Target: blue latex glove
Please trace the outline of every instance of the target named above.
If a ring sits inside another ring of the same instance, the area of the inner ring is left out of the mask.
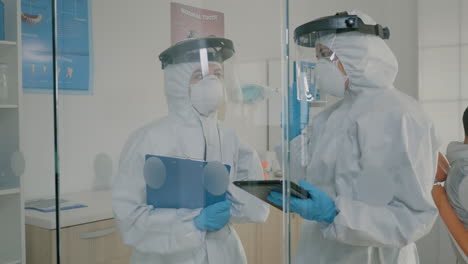
[[[323,222],[332,223],[337,214],[337,213],[334,201],[325,193],[316,187],[309,183],[301,180],[299,183],[300,186],[309,192],[311,198],[307,199],[301,199],[290,196],[290,211],[299,214],[302,218],[319,222]],[[283,194],[276,192],[271,192],[268,198],[269,201],[279,206],[283,206]]]
[[[219,202],[209,206],[203,209],[199,215],[194,219],[194,223],[197,229],[204,231],[217,231],[221,229],[226,225],[227,225],[230,219],[231,215],[230,210],[233,202],[227,201],[222,201],[224,202]]]

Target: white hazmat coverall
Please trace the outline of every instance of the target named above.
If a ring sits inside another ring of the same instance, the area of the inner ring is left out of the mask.
[[[321,264],[408,264],[419,263],[417,249],[414,242],[429,233],[437,217],[437,211],[431,195],[437,165],[439,145],[433,126],[416,101],[395,89],[393,85],[398,69],[397,59],[387,45],[380,37],[354,32],[336,34],[333,43],[321,43],[334,51],[342,63],[349,78],[349,86],[342,100],[326,109],[313,119],[310,128],[291,142],[291,174],[294,180],[306,180],[327,193],[335,202],[338,213],[332,224],[319,223],[305,220],[300,235],[300,239],[293,263],[298,264],[314,263]],[[367,25],[376,23],[367,15],[354,11]],[[300,153],[307,153],[306,163],[299,160]]]
[[[260,161],[255,151],[241,144],[235,132],[222,127],[214,114],[207,117],[201,116],[193,107],[190,99],[189,86],[191,75],[201,65],[196,63],[169,65],[165,70],[165,89],[169,111],[168,116],[158,121],[141,128],[131,135],[122,152],[119,172],[113,188],[113,208],[124,243],[133,248],[132,263],[141,264],[246,264],[246,256],[237,234],[230,224],[256,222],[265,222],[269,212],[268,205],[238,189],[231,184],[228,189],[232,203],[230,223],[217,232],[207,232],[198,230],[192,222],[201,210],[155,208],[146,204],[145,182],[143,172],[146,154],[196,159],[203,160],[206,152],[206,161],[218,161],[231,166],[231,180],[263,179],[263,173]]]

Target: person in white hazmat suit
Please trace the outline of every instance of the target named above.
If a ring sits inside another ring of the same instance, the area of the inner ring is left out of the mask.
[[[431,195],[435,175],[440,145],[433,126],[416,101],[395,89],[393,83],[397,74],[398,66],[396,58],[383,39],[389,39],[389,29],[376,24],[369,16],[358,11],[353,11],[318,19],[296,28],[295,39],[298,46],[298,60],[307,60],[307,51],[311,50],[318,59],[314,80],[320,91],[343,98],[317,115],[306,130],[290,142],[290,171],[292,179],[299,180],[300,185],[310,193],[311,199],[299,199],[291,197],[290,211],[300,214],[304,220],[296,254],[293,259],[294,264],[410,264],[419,263],[415,242],[430,232],[438,214]],[[283,205],[283,197],[277,193],[270,193],[269,200],[279,205]],[[298,85],[310,83],[303,72],[298,68],[297,79]]]
[[[122,152],[119,171],[113,189],[113,208],[123,242],[133,248],[131,263],[140,264],[240,264],[247,263],[245,253],[237,234],[230,224],[265,222],[269,212],[268,205],[244,193],[230,184],[228,188],[228,202],[220,202],[202,209],[186,209],[156,208],[146,204],[144,168],[146,154],[210,161],[218,161],[231,166],[229,181],[255,179],[262,179],[263,175],[261,164],[255,151],[243,145],[234,131],[223,128],[217,118],[217,109],[223,104],[229,80],[227,70],[227,60],[235,54],[232,41],[222,38],[202,38],[183,41],[169,48],[160,55],[165,77],[165,90],[169,112],[167,117],[143,127],[131,135]]]

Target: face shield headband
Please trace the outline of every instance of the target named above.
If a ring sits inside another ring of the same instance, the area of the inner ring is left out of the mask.
[[[322,38],[330,34],[337,34],[349,32],[359,32],[365,34],[374,35],[384,39],[390,39],[390,31],[388,27],[384,27],[378,24],[374,25],[365,24],[357,15],[350,15],[346,12],[342,12],[332,16],[324,17],[311,21],[296,28],[294,32],[294,39],[297,45],[305,47],[314,48],[318,39]]]
[[[182,41],[168,48],[159,55],[160,62],[163,70],[169,65],[174,64],[200,62],[217,62],[222,63],[232,57],[235,53],[233,42],[231,40],[223,38],[208,37],[208,38],[191,39]]]

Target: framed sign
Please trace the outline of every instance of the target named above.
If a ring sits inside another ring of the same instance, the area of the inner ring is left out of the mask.
[[[220,12],[204,9],[194,7],[177,3],[171,3],[171,43],[174,44],[182,40],[194,38],[208,37],[209,36],[224,37],[224,14]]]

